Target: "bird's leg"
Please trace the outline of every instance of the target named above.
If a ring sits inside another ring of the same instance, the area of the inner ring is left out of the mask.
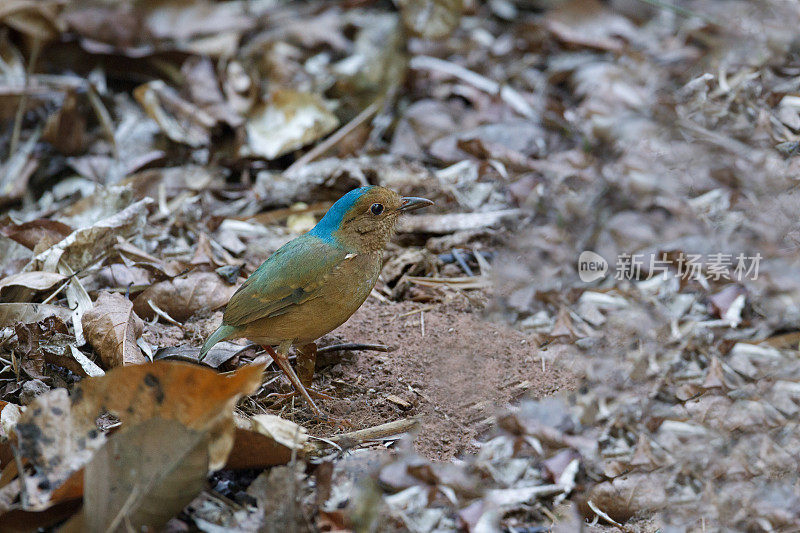
[[[327,418],[316,405],[303,384],[298,377],[290,365],[288,358],[288,349],[290,345],[286,346],[283,342],[278,348],[277,352],[270,346],[262,346],[288,378],[297,392],[301,394],[307,401],[315,415],[321,419]]]
[[[311,397],[329,400],[334,400],[335,398],[329,395],[316,390],[312,387],[313,379],[313,375],[315,370],[317,349],[316,344],[312,342],[297,348],[296,372],[301,383],[302,383]],[[279,400],[285,400],[300,394],[299,391],[283,394],[279,393],[275,393],[268,395]]]

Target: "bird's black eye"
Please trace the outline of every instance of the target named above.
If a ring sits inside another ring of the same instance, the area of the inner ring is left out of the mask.
[[[383,212],[384,208],[385,207],[381,204],[379,203],[375,203],[371,205],[370,210],[375,216],[379,215]]]

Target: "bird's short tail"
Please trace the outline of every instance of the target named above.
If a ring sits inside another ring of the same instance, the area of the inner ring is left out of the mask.
[[[213,346],[219,342],[228,338],[234,333],[237,327],[223,324],[213,333],[209,336],[201,348],[198,361],[202,361]]]

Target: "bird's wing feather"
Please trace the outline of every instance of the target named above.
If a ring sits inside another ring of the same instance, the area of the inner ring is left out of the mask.
[[[330,273],[346,257],[346,251],[315,236],[304,235],[286,244],[270,256],[245,282],[231,298],[224,313],[223,324],[241,326],[262,318],[283,314],[293,306],[313,298],[316,292],[324,283]]]

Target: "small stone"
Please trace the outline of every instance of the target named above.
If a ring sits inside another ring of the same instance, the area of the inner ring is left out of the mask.
[[[410,409],[412,406],[412,404],[404,399],[394,394],[389,394],[385,399],[389,402],[396,405],[404,410]]]

